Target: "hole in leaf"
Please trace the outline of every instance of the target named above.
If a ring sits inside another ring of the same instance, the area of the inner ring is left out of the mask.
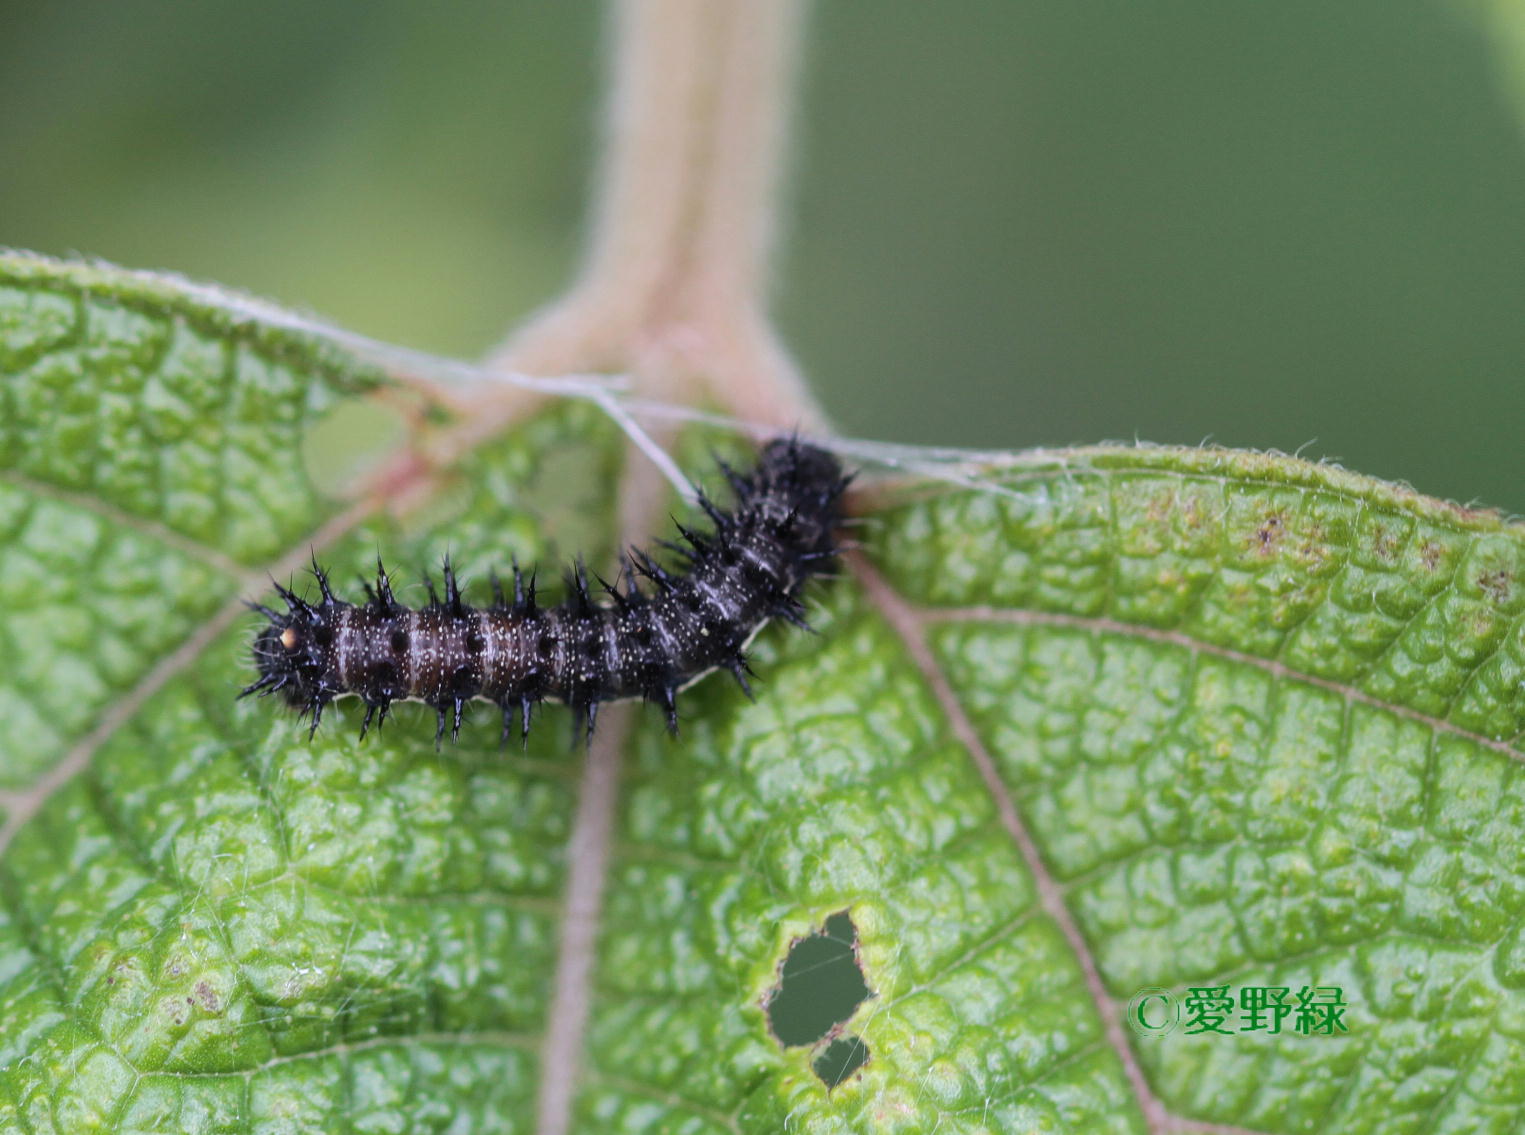
[[[835,1037],[814,1060],[811,1067],[828,1089],[834,1088],[844,1082],[865,1065],[869,1058],[868,1046],[857,1036]]]
[[[813,1045],[851,1017],[859,1004],[871,995],[858,962],[856,930],[846,910],[828,917],[821,930],[794,941],[780,968],[779,982],[770,993],[765,1006],[772,1032],[784,1047]]]

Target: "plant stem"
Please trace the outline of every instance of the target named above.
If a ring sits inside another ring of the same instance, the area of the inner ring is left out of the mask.
[[[577,280],[565,296],[529,321],[489,360],[494,367],[541,375],[628,371],[642,396],[691,404],[707,400],[748,421],[779,427],[820,428],[823,420],[765,316],[767,280],[803,0],[620,0],[614,6],[614,57],[600,178],[595,197],[589,246]]]

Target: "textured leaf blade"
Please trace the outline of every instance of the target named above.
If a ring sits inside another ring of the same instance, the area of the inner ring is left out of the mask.
[[[901,510],[888,519],[881,561],[902,595],[920,606],[934,650],[1090,943],[1109,993],[1121,1003],[1140,987],[1340,985],[1351,1003],[1348,1038],[1173,1036],[1137,1047],[1160,1096],[1175,1114],[1268,1131],[1512,1131],[1519,1115],[1521,839],[1525,810],[1519,755],[1525,651],[1520,618],[1525,545],[1519,526],[1325,467],[1278,458],[1216,452],[1106,450],[1068,454],[1051,470],[1037,460],[994,481],[1012,492],[959,493]],[[966,542],[947,554],[945,536],[983,526],[1000,534],[983,557]]]
[[[331,346],[170,281],[10,257],[5,341],[22,360],[5,376],[11,395],[50,366],[102,399],[124,384],[141,405],[134,429],[156,422],[168,342],[195,332],[230,368],[200,376],[217,387],[197,412],[222,419],[262,402],[246,451],[228,455],[228,433],[189,428],[166,452],[161,496],[141,500],[112,473],[60,484],[65,472],[34,461],[5,482],[27,524],[0,577],[28,602],[5,606],[3,625],[40,659],[121,667],[122,685],[101,684],[99,701],[110,706],[190,635],[208,643],[172,666],[139,711],[123,713],[78,776],[37,778],[50,753],[19,743],[0,749],[18,815],[43,805],[11,839],[0,870],[0,1130],[218,1131],[451,1126],[524,1131],[533,1105],[576,765],[561,736],[540,737],[527,755],[496,755],[496,725],[480,720],[446,761],[434,756],[419,716],[407,711],[355,761],[357,717],[339,711],[312,745],[291,715],[269,702],[232,702],[248,675],[247,629],[229,614],[238,595],[263,594],[269,583],[244,565],[288,561],[306,548],[282,543],[335,517],[344,503],[313,478],[307,459],[328,412],[378,387],[379,375]],[[387,548],[402,594],[413,600],[446,545],[465,574],[479,577],[515,552],[527,561],[555,559],[548,540],[599,552],[607,546],[613,432],[584,408],[569,407],[463,458],[425,510],[373,514],[324,553],[345,588]],[[56,745],[76,744],[99,706],[46,672],[30,671],[24,695],[72,697],[81,717]],[[12,427],[30,432],[24,456],[56,444],[67,421],[34,397]],[[156,353],[107,350],[122,322],[163,330]],[[204,529],[197,511],[176,501],[209,493],[234,513]],[[101,647],[142,627],[134,655],[119,661]],[[197,463],[217,471],[214,489],[172,475]],[[279,465],[278,476],[259,481],[237,457]],[[60,310],[74,313],[69,336],[57,331]]]
[[[0,788],[23,788],[79,741],[104,707],[127,692],[160,659],[238,593],[244,570],[262,564],[313,530],[335,508],[304,475],[303,438],[340,399],[376,387],[381,376],[319,337],[272,325],[229,303],[219,307],[204,293],[144,274],[0,253],[0,563],[0,597],[8,655],[29,660],[0,685]]]
[[[1521,861],[1521,531],[1497,518],[1291,459],[1216,452],[1112,449],[1022,458],[976,473],[971,489],[931,481],[879,499],[864,575],[821,591],[815,637],[772,627],[757,640],[758,702],[713,679],[686,693],[681,741],[641,717],[628,747],[577,1109],[583,1131],[1137,1131],[1192,1118],[1254,1131],[1513,1131],[1520,1111]],[[384,381],[328,344],[171,282],[9,257],[0,314],[10,419],[0,518],[15,536],[0,557],[0,631],[44,665],[7,717],[36,719],[0,745],[1,805],[28,814],[0,863],[0,1128],[31,1130],[530,1130],[582,763],[553,726],[525,754],[496,752],[496,722],[470,721],[460,747],[435,756],[422,712],[357,746],[358,713],[337,709],[315,741],[271,704],[229,701],[247,671],[245,630],[212,620],[251,585],[251,567],[287,557],[345,506],[311,465],[314,431]],[[590,407],[561,407],[440,469],[422,508],[355,518],[324,554],[349,587],[382,547],[413,582],[446,547],[471,578],[505,562],[610,556],[619,437]],[[1133,989],[1221,982],[1342,985],[1351,1001],[1349,1037],[1126,1037],[1118,1021]],[[811,942],[835,944],[829,965],[856,970],[866,991],[802,1041],[774,1026],[793,953]],[[29,789],[95,726],[101,747],[32,817]],[[135,703],[121,697],[200,630],[207,643]],[[118,435],[140,452],[70,463],[66,445]],[[164,357],[193,374],[216,373],[218,396],[160,377]],[[54,415],[52,369],[72,375],[86,402]],[[292,474],[269,503],[248,471],[256,458]],[[195,424],[211,415],[239,459],[211,455]],[[412,421],[415,445],[451,423],[438,412]],[[829,1085],[842,1045],[866,1059]],[[205,508],[208,492],[227,513],[227,539]]]
[[[1035,890],[974,769],[882,620],[861,600],[837,594],[817,640],[770,640],[757,668],[764,677],[758,704],[727,713],[731,690],[701,688],[681,754],[653,738],[638,749],[620,834],[624,851],[613,875],[584,1116],[587,1130],[658,1130],[641,1122],[653,1094],[668,1097],[697,1130],[726,1130],[716,1117],[728,1115],[739,1130],[813,1129],[829,1117],[843,1130],[926,1130],[941,1116],[983,1113],[990,1130],[1019,1130],[1066,1116],[1077,1129],[1131,1131],[1126,1088],[1075,964],[1053,926],[1034,914]],[[861,1038],[870,1055],[860,1074],[828,1093],[813,1068],[821,1044],[782,1045],[770,1034],[766,1003],[790,946],[845,909],[856,926],[858,963],[873,994],[838,1031]]]

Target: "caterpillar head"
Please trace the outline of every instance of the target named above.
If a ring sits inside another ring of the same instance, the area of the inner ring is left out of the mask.
[[[259,679],[240,693],[241,697],[257,692],[264,696],[279,691],[292,706],[305,706],[325,695],[322,677],[326,669],[328,648],[333,636],[320,608],[311,607],[297,600],[297,606],[284,615],[262,607],[255,607],[270,620],[257,634],[252,646],[252,652]]]
[[[751,477],[749,487],[739,505],[759,504],[774,523],[786,524],[790,541],[800,552],[813,557],[830,556],[836,549],[834,533],[842,521],[840,498],[853,477],[844,474],[840,462],[829,452],[790,437],[772,440],[761,451],[758,465]]]

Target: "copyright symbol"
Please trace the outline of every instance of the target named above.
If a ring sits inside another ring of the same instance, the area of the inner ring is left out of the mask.
[[[1180,1005],[1168,990],[1157,987],[1146,987],[1137,991],[1130,1000],[1126,1011],[1128,1024],[1136,1034],[1142,1037],[1167,1035],[1176,1028],[1180,1020]]]

